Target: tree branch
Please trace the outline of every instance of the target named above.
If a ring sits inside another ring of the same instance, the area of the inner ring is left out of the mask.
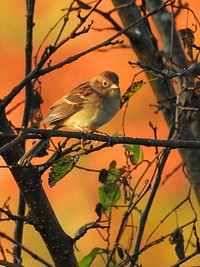
[[[143,18],[138,18],[137,20],[133,22],[110,38],[109,38],[105,41],[84,51],[72,56],[65,60],[53,66],[46,67],[48,68],[41,69],[47,61],[52,54],[56,51],[56,48],[52,47],[48,47],[43,54],[44,55],[43,57],[36,67],[23,79],[17,86],[13,88],[9,94],[0,102],[0,110],[5,108],[23,88],[29,81],[33,79],[46,74],[56,69],[63,67],[64,65],[72,63],[72,62],[77,60],[81,57],[86,55],[102,47],[112,44],[112,41],[120,36],[133,27],[141,22],[142,22]],[[148,14],[145,16],[148,17],[163,9],[170,1],[169,0],[164,3]]]
[[[157,173],[151,192],[144,210],[142,213],[140,220],[140,222],[138,232],[136,240],[136,243],[134,248],[134,252],[131,258],[131,260],[130,267],[134,267],[136,262],[137,262],[138,257],[138,253],[142,239],[148,216],[154,199],[157,191],[160,184],[161,179],[164,167],[165,167],[170,151],[170,150],[168,147],[164,152],[158,165],[158,169]]]
[[[3,238],[4,238],[20,247],[27,253],[33,257],[33,258],[41,263],[45,266],[49,267],[53,267],[52,265],[48,263],[40,257],[28,249],[20,243],[16,241],[4,233],[2,232],[0,232],[0,237]],[[19,266],[21,267],[22,266],[20,263],[20,265],[16,263],[11,265],[10,266],[8,262],[8,265],[6,265],[6,262],[3,262],[5,263],[1,265],[7,266],[17,267]],[[1,261],[0,263],[1,264]]]
[[[25,76],[29,74],[31,72],[32,68],[32,45],[33,33],[34,21],[33,23],[34,14],[35,0],[26,0],[26,38],[25,59]],[[22,262],[21,261],[21,247],[16,244],[21,244],[23,235],[24,221],[22,220],[17,220],[15,224],[14,237],[16,242],[15,242],[13,251],[14,263]],[[22,122],[22,127],[27,127],[28,125],[29,120],[29,116],[31,108],[33,92],[33,85],[31,81],[29,81],[26,86],[25,95],[26,93],[25,100],[24,110]],[[23,196],[21,192],[19,193],[18,214],[20,216],[24,216],[25,212],[25,208],[26,204]]]
[[[39,174],[35,168],[30,169],[28,168],[21,168],[11,167],[10,170],[29,208],[31,216],[31,220],[35,228],[40,234],[44,241],[54,262],[56,267],[73,267],[78,266],[74,255],[73,248],[72,238],[64,232],[57,219],[55,214],[43,189]],[[24,152],[20,144],[16,144],[15,146],[9,149],[2,154],[4,160],[8,166],[15,165],[23,154]],[[2,110],[0,113],[0,132],[4,132],[9,134],[13,134],[10,124],[7,119],[4,112]],[[0,139],[0,147],[6,144],[6,140]],[[12,152],[14,148],[15,153]]]
[[[92,133],[72,132],[57,130],[48,130],[33,128],[25,128],[21,136],[14,134],[8,134],[0,133],[0,138],[6,142],[14,138],[14,140],[6,144],[0,148],[0,154],[4,153],[8,150],[21,143],[25,139],[48,139],[52,137],[61,137],[72,138],[86,141],[89,140],[104,142],[106,143],[106,147],[111,147],[118,144],[136,144],[149,147],[164,147],[174,149],[178,148],[193,149],[195,150],[200,149],[200,141],[176,140],[171,139],[167,140],[154,139],[148,138],[126,137],[116,137],[105,135]]]

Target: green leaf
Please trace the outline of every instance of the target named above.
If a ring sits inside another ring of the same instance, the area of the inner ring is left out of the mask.
[[[89,267],[92,263],[94,260],[96,256],[104,254],[108,254],[110,252],[106,249],[102,249],[104,248],[95,247],[97,248],[92,249],[90,253],[83,258],[79,263],[79,267]]]
[[[146,82],[143,80],[139,80],[141,81],[135,82],[129,87],[121,98],[121,108],[128,100],[129,102],[129,100],[135,93],[139,91]]]
[[[123,147],[129,152],[133,152],[134,154],[134,145],[132,145],[124,144]]]
[[[119,180],[120,177],[122,172],[121,170],[116,168],[111,168],[113,169],[109,169],[107,174],[106,183],[113,183],[118,180]]]
[[[119,186],[115,183],[106,183],[108,184],[104,184],[98,188],[99,192],[99,202],[101,203],[103,211],[107,214],[110,210],[112,206],[112,205],[116,205],[117,203],[121,198],[121,192]]]
[[[119,180],[119,179],[124,171],[125,170],[116,168],[117,166],[117,164],[115,160],[114,160],[110,163],[109,168],[109,170],[107,172],[107,176],[105,182],[104,180],[104,184],[107,183],[114,183]]]
[[[109,169],[114,168],[116,168],[117,164],[115,160],[114,160],[110,163],[109,168]]]
[[[139,163],[139,160],[141,163],[144,159],[144,155],[143,151],[139,145],[130,145],[124,144],[123,146],[130,154],[129,153],[129,158],[132,164],[135,165]]]
[[[79,160],[80,156],[74,156],[66,155],[55,162],[52,166],[50,170],[48,182],[50,187],[52,187],[68,173],[73,169],[78,160]]]
[[[100,181],[103,185],[100,186],[98,190],[99,190],[99,202],[101,206],[103,212],[108,213],[113,205],[116,205],[118,201],[121,197],[121,193],[120,188],[117,184],[121,176],[124,172],[124,168],[117,168],[117,162],[114,160],[110,163],[108,171],[104,169],[102,173],[100,173],[101,178]]]

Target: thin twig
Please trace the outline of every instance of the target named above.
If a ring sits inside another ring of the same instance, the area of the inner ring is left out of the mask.
[[[4,214],[8,217],[4,219],[5,218],[0,218],[0,221],[7,221],[9,220],[18,221],[22,220],[20,221],[31,223],[31,222],[27,216],[15,215],[14,215],[9,211],[7,211],[2,208],[0,208],[0,213],[3,214]]]
[[[147,14],[145,17],[139,19],[133,23],[123,29],[116,34],[109,38],[105,41],[88,49],[68,58],[68,59],[65,60],[59,63],[52,66],[49,66],[43,69],[41,69],[50,57],[57,49],[57,47],[48,47],[43,54],[43,56],[41,60],[37,65],[32,71],[32,72],[25,77],[17,86],[13,88],[10,92],[0,103],[0,110],[5,108],[13,99],[23,88],[27,83],[28,82],[33,79],[46,74],[47,73],[49,73],[54,70],[62,67],[67,64],[69,64],[77,60],[81,57],[86,55],[102,47],[112,44],[112,41],[120,36],[139,23],[145,18],[149,17],[155,14],[167,6],[170,2],[170,0],[168,0],[164,3],[163,3],[155,9]]]
[[[163,153],[163,154],[158,167],[158,171],[152,190],[145,208],[141,216],[140,221],[136,242],[133,254],[131,258],[131,260],[130,267],[134,267],[136,262],[138,258],[138,253],[140,246],[142,238],[146,224],[149,213],[158,188],[160,184],[161,178],[163,171],[164,168],[170,152],[170,150],[168,147]]]
[[[52,267],[54,266],[50,264],[44,260],[36,254],[34,253],[30,250],[13,239],[4,233],[2,232],[0,232],[0,237],[3,238],[4,238],[16,245],[21,247],[22,251],[23,250],[31,256],[36,260],[43,264],[44,265],[48,267]]]
[[[25,76],[26,76],[31,72],[32,68],[32,54],[33,38],[34,16],[35,0],[26,0],[26,35],[25,58]],[[16,245],[22,243],[24,224],[24,220],[16,220],[15,225],[14,234],[14,238],[16,242],[13,249],[13,253],[14,263],[18,264],[19,260],[21,263],[21,246]],[[31,81],[31,80],[26,84],[24,109],[22,121],[22,127],[27,127],[28,125],[33,93],[33,85]],[[18,212],[18,216],[24,217],[26,204],[23,196],[21,192],[19,192]],[[21,133],[15,140],[10,143],[17,143],[21,137]]]
[[[116,137],[105,135],[90,133],[72,132],[56,130],[48,130],[32,128],[26,128],[20,135],[8,134],[0,133],[0,138],[5,139],[15,139],[7,144],[6,144],[0,148],[0,154],[4,153],[13,147],[24,139],[41,139],[43,138],[48,139],[52,137],[62,137],[79,139],[96,141],[105,142],[102,146],[103,147],[111,147],[118,144],[136,144],[149,147],[167,147],[173,149],[179,148],[198,149],[200,148],[200,141],[175,140],[164,140],[156,139],[158,140],[147,138],[123,137]],[[85,154],[88,154],[95,151],[97,151],[102,148],[98,146],[87,150]]]

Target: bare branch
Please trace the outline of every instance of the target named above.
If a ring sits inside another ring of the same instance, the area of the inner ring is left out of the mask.
[[[154,199],[157,192],[158,188],[160,184],[161,178],[163,171],[164,168],[170,152],[170,150],[168,147],[164,152],[158,165],[158,169],[156,177],[152,187],[151,193],[145,208],[142,214],[140,219],[140,223],[137,236],[136,242],[133,254],[131,258],[131,262],[130,267],[133,267],[135,264],[138,258],[138,256],[137,254],[140,248],[140,246],[142,238],[146,224],[149,213]]]
[[[2,232],[0,232],[0,237],[3,238],[4,238],[16,245],[21,247],[22,251],[23,250],[36,260],[41,263],[45,266],[49,267],[53,267],[53,266],[44,260],[36,254],[34,253],[30,250],[24,246],[17,242],[13,239],[4,233]]]
[[[111,44],[113,40],[117,38],[123,34],[129,29],[133,27],[142,21],[145,18],[141,18],[136,21],[132,23],[114,35],[112,37],[107,39],[107,40],[80,53],[70,57],[67,59],[53,66],[50,66],[43,69],[41,69],[45,63],[49,58],[57,49],[57,48],[61,46],[61,44],[58,45],[60,46],[54,47],[51,46],[47,48],[43,54],[41,61],[38,64],[32,71],[32,72],[27,75],[24,80],[21,81],[17,86],[13,88],[9,94],[0,102],[0,110],[5,108],[13,99],[23,88],[27,83],[28,82],[33,79],[46,74],[54,70],[62,67],[65,65],[77,60],[81,57],[90,53],[104,46],[107,46]],[[145,16],[147,17],[151,16],[164,8],[169,4],[170,0],[167,0],[167,1]]]
[[[14,215],[9,211],[3,210],[5,209],[0,208],[0,213],[4,214],[8,217],[6,218],[0,218],[0,221],[6,221],[10,220],[17,221],[22,220],[20,221],[31,223],[31,222],[27,216]]]
[[[200,141],[176,140],[163,140],[146,138],[124,137],[116,137],[105,135],[90,133],[72,132],[56,130],[48,130],[33,128],[27,128],[23,129],[21,135],[8,134],[0,133],[0,137],[3,139],[15,139],[7,144],[6,144],[0,148],[0,154],[4,153],[15,145],[21,143],[23,139],[41,139],[43,138],[48,139],[51,137],[61,137],[89,140],[105,142],[104,147],[111,147],[118,144],[136,144],[145,146],[150,147],[168,147],[173,149],[177,148],[200,149]],[[92,152],[101,149],[97,147],[84,152],[88,154]],[[29,135],[30,133],[36,135]]]

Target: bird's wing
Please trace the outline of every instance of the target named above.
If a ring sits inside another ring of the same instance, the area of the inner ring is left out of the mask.
[[[88,87],[88,83],[84,83],[77,87],[72,90],[71,92],[60,99],[51,106],[48,113],[44,119],[43,120],[44,123],[50,123],[64,119],[68,118],[82,109],[85,102],[87,98],[88,93],[91,92],[90,88]],[[86,89],[87,87],[87,90],[83,90]]]

